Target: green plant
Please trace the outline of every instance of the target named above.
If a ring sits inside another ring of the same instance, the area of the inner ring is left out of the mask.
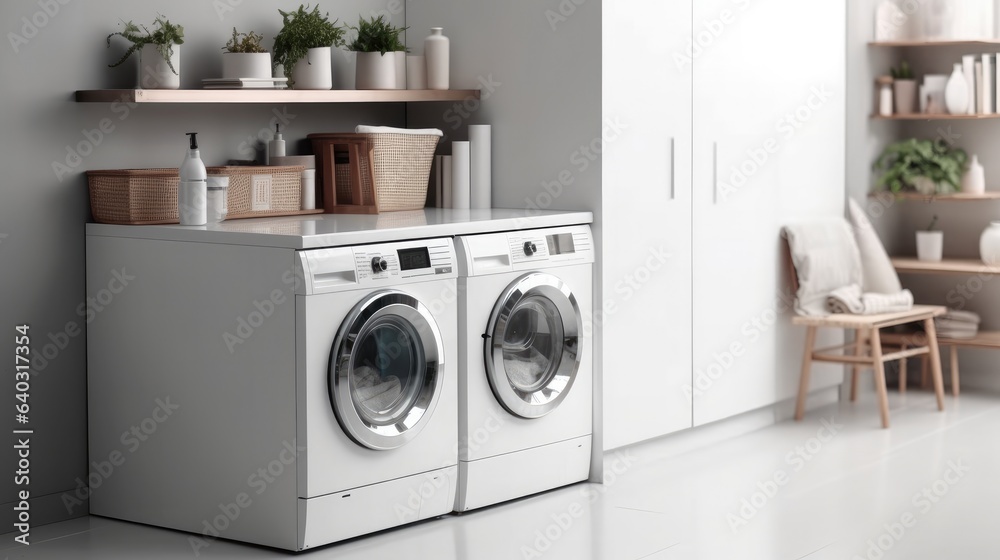
[[[408,27],[398,28],[385,21],[382,16],[368,20],[360,18],[357,27],[349,27],[356,32],[356,37],[348,46],[348,50],[359,52],[378,52],[384,55],[387,52],[408,51],[401,41],[400,36]]]
[[[223,49],[230,53],[267,53],[268,51],[261,43],[264,39],[263,35],[257,34],[252,31],[248,33],[239,33],[234,26],[232,36]]]
[[[924,194],[943,194],[959,191],[961,177],[968,157],[965,151],[960,148],[950,146],[942,140],[930,140],[908,139],[888,145],[873,165],[874,169],[882,172],[877,182],[877,186],[886,188],[895,193],[906,190],[916,190]]]
[[[106,41],[109,48],[111,44],[111,37],[120,36],[133,43],[118,61],[108,67],[117,67],[126,61],[132,54],[141,49],[144,45],[151,44],[156,46],[157,50],[167,63],[172,71],[176,76],[177,72],[171,61],[174,45],[184,44],[184,31],[182,26],[173,24],[160,14],[153,22],[157,29],[152,33],[145,25],[137,26],[132,21],[124,22],[124,30],[108,34]]]
[[[340,47],[344,45],[344,29],[336,25],[337,21],[329,22],[329,14],[320,14],[318,5],[310,11],[308,5],[304,6],[300,5],[299,9],[291,12],[279,11],[283,19],[283,27],[275,37],[273,56],[275,65],[281,64],[285,67],[286,75],[290,74],[296,62],[305,57],[310,48],[331,47]]]
[[[894,80],[913,80],[914,76],[912,71],[907,61],[903,60],[901,63],[899,68],[891,68],[891,74]]]
[[[925,231],[936,231],[936,229],[935,228],[938,220],[938,216],[934,215],[930,223],[926,229]]]

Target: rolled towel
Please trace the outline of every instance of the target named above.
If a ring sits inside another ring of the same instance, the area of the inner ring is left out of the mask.
[[[914,301],[912,293],[907,289],[903,289],[899,294],[885,294],[867,293],[862,295],[862,300],[864,307],[864,314],[875,314],[890,313],[908,311],[913,308]]]
[[[864,305],[862,301],[862,294],[860,284],[852,284],[834,290],[827,298],[827,308],[831,313],[838,314],[864,314]]]
[[[439,129],[410,129],[380,126],[358,125],[355,131],[357,133],[371,134],[376,133],[406,134],[412,135],[431,135],[443,137],[443,132]]]

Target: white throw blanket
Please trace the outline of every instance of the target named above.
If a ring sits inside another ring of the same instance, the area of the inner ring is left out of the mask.
[[[827,298],[827,308],[829,312],[837,314],[856,314],[867,315],[907,311],[913,308],[913,294],[905,288],[896,294],[863,293],[860,284],[853,284],[833,290]]]
[[[828,315],[827,298],[833,290],[862,282],[861,257],[850,227],[843,218],[828,218],[786,226],[783,230],[788,242],[799,285],[796,297],[795,310],[799,315],[820,316]]]
[[[366,134],[379,133],[408,134],[413,135],[432,135],[442,137],[444,133],[439,129],[413,129],[397,128],[380,126],[358,125],[355,131],[357,133],[362,133]]]

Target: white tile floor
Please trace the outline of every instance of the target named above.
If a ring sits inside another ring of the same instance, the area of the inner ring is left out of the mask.
[[[788,422],[680,457],[665,458],[657,445],[646,445],[621,456],[605,486],[582,484],[461,516],[451,516],[312,551],[301,557],[310,559],[367,560],[383,559],[486,560],[543,558],[548,560],[797,559],[976,559],[1000,557],[1000,541],[997,537],[1000,497],[1000,448],[996,433],[1000,426],[1000,396],[965,394],[958,401],[948,396],[945,413],[937,413],[928,392],[891,396],[893,428],[880,431],[874,403],[840,404],[812,412],[802,424]],[[186,534],[100,518],[86,518],[34,529],[31,547],[13,544],[10,533],[3,541],[0,553],[10,559],[168,559],[193,557]],[[289,558],[287,553],[221,541],[201,551],[201,558]]]

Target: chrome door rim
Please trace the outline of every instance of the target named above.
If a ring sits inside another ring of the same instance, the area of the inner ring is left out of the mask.
[[[443,343],[440,331],[429,309],[414,297],[398,290],[383,290],[369,295],[355,306],[342,323],[335,338],[331,353],[328,384],[331,402],[335,415],[349,437],[357,443],[373,450],[387,450],[401,447],[416,437],[429,421],[439,400],[444,380],[445,363]],[[350,386],[356,359],[355,344],[388,317],[396,317],[411,325],[416,332],[423,352],[425,370],[415,403],[406,409],[406,414],[390,422],[373,422],[365,419],[366,414],[361,411]]]
[[[498,300],[492,311],[484,338],[484,360],[489,383],[494,394],[502,406],[512,414],[528,419],[542,417],[554,410],[568,394],[576,378],[581,361],[580,336],[582,329],[582,320],[576,298],[568,286],[560,279],[550,274],[536,272],[524,275],[510,284]],[[544,386],[535,391],[523,391],[514,386],[505,371],[503,347],[505,331],[512,313],[523,300],[533,296],[540,296],[550,301],[557,309],[562,320],[563,341],[559,362],[555,372]]]

